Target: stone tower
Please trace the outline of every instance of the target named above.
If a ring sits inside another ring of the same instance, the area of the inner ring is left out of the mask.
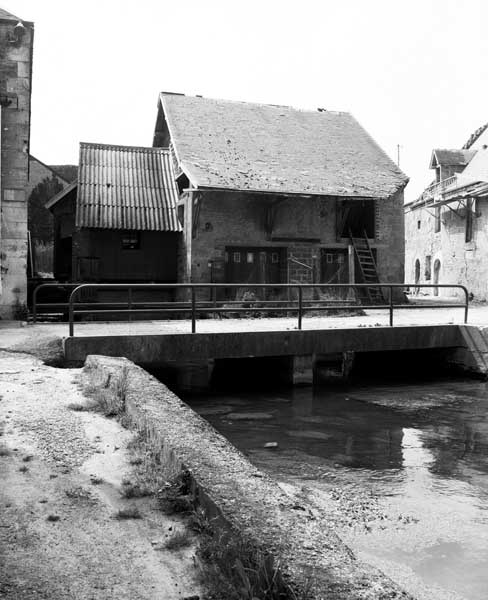
[[[33,42],[34,28],[31,22],[24,21],[0,8],[0,209],[1,222],[0,233],[0,318],[8,319],[22,314],[27,298],[27,206],[26,189],[29,173],[29,151]]]

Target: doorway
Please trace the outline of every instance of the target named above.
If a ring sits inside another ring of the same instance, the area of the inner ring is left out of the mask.
[[[434,263],[434,271],[433,282],[435,285],[439,284],[440,271],[441,267],[441,263],[439,259],[436,259]],[[434,296],[438,296],[439,294],[439,290],[438,288],[434,288]]]

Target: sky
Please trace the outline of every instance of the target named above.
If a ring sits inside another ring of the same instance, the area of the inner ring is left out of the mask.
[[[351,112],[396,163],[400,146],[400,167],[411,178],[405,193],[407,201],[415,198],[433,178],[428,166],[432,148],[460,148],[473,131],[488,121],[487,93],[488,89],[488,1],[482,0],[140,0],[1,0],[1,7],[35,24],[32,106],[31,153],[47,164],[77,164],[79,141],[132,145],[151,145],[159,91],[170,91],[229,99]]]

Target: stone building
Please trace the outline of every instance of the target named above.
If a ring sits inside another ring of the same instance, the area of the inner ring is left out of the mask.
[[[34,30],[32,22],[23,21],[0,8],[0,138],[1,156],[0,179],[0,209],[1,215],[0,238],[0,318],[10,318],[22,312],[26,302],[27,284],[27,209],[26,186],[28,181],[32,67],[33,41]]]
[[[433,149],[429,167],[435,171],[435,178],[418,199],[405,205],[406,261],[405,266],[407,283],[446,284],[461,284],[466,286],[474,299],[484,301],[488,298],[488,123],[475,132],[461,149]],[[461,296],[462,292],[446,289],[422,289],[420,293],[430,295]]]
[[[179,251],[178,281],[256,283],[315,282],[344,283],[364,281],[363,272],[352,250],[351,237],[367,239],[376,263],[377,274],[381,282],[402,282],[404,261],[403,191],[408,179],[349,113],[323,110],[310,111],[281,106],[226,101],[168,93],[160,93],[153,146],[170,148],[179,190],[178,213],[184,230]]]

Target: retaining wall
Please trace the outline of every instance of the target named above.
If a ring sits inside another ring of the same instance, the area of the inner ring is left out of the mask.
[[[161,383],[142,369],[126,359],[91,355],[86,360],[84,372],[93,384],[113,389],[115,394],[124,378],[125,411],[133,428],[145,433],[159,456],[168,477],[184,469],[190,471],[197,494],[197,500],[217,526],[251,539],[264,550],[280,559],[285,576],[300,589],[313,582],[309,600],[387,600],[411,597],[379,571],[355,559],[351,552],[316,511],[304,504],[299,505],[279,487],[275,481],[255,467],[221,435]]]

